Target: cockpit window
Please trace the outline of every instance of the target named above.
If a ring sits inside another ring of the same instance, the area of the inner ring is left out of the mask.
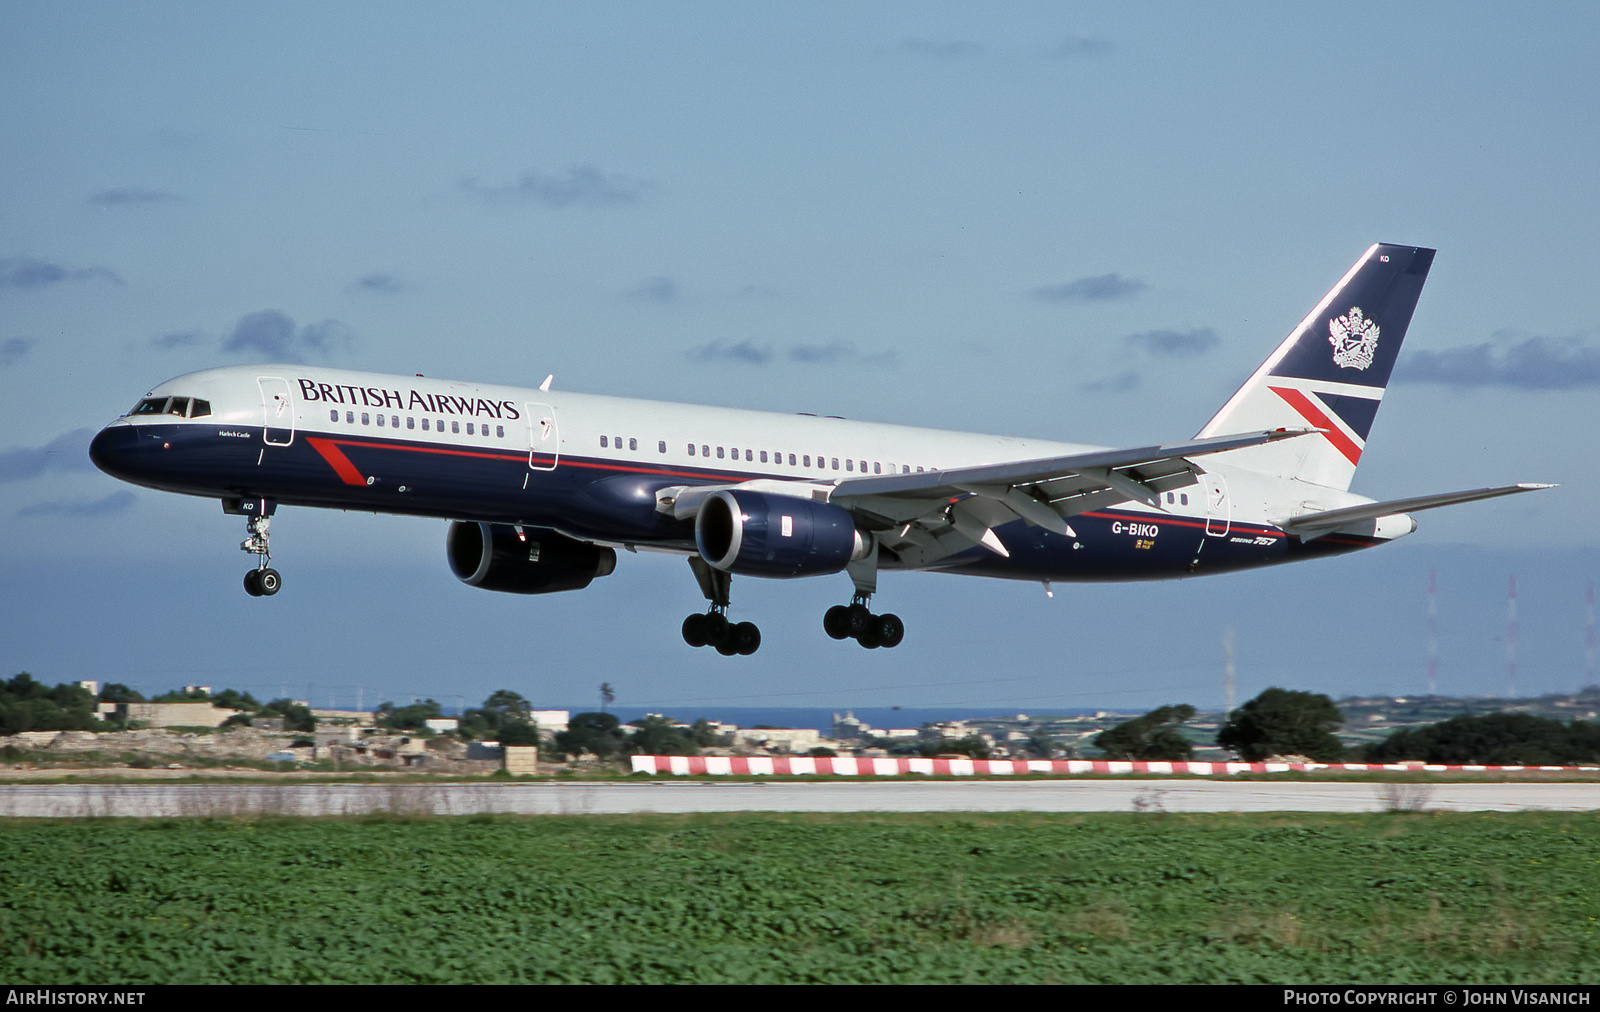
[[[187,397],[152,397],[141,400],[129,414],[134,416],[167,414],[183,417],[197,418],[211,415],[211,406],[207,400]]]

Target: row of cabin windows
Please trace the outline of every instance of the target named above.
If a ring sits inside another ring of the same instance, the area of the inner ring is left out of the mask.
[[[475,435],[490,436],[490,427],[488,423],[475,423],[470,421],[465,423],[466,435]],[[400,416],[377,414],[374,419],[377,426],[384,427],[401,428]],[[445,432],[445,419],[439,419],[429,419],[425,417],[421,419],[421,431],[430,431]],[[463,423],[453,418],[450,422],[450,433],[461,434]],[[410,430],[418,428],[416,418],[409,416],[405,418],[405,428]],[[347,424],[355,424],[357,413],[352,411],[345,411],[345,420]],[[372,423],[368,412],[361,412],[359,424],[364,426]],[[503,425],[495,425],[495,438],[504,438],[505,432]],[[338,423],[340,413],[337,409],[330,409],[330,420]]]
[[[783,465],[785,456],[783,452],[747,448],[742,451],[744,461]],[[710,444],[689,444],[685,445],[689,456],[712,457],[713,449]],[[741,449],[716,446],[714,450],[716,459],[741,460]],[[852,472],[868,473],[869,461],[846,458],[843,462],[843,469]],[[841,470],[841,458],[817,455],[816,466],[821,469]],[[787,463],[791,466],[812,467],[812,455],[787,453]],[[599,447],[621,449],[624,444],[623,437],[600,435]],[[871,462],[871,474],[895,473],[896,467],[893,463]],[[628,450],[637,452],[638,442],[635,437],[626,440]],[[658,453],[667,453],[666,440],[658,441]],[[914,469],[909,465],[901,465],[900,473],[911,473]],[[917,466],[914,471],[920,472],[925,469]]]
[[[1187,506],[1189,503],[1189,498],[1187,493],[1183,493],[1178,495],[1181,500],[1181,505]],[[1175,493],[1169,492],[1166,495],[1166,501],[1169,505],[1175,503],[1174,494]]]
[[[180,417],[198,418],[211,415],[210,402],[204,399],[185,397],[153,397],[141,400],[129,415],[174,415]]]

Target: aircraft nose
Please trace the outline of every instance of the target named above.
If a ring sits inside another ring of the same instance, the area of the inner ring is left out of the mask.
[[[100,431],[91,442],[89,450],[90,459],[99,469],[115,477],[126,477],[131,471],[139,436],[136,426],[121,424],[114,424]]]

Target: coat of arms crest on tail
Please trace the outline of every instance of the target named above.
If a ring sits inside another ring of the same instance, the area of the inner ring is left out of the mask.
[[[1342,368],[1365,370],[1372,364],[1380,329],[1376,323],[1365,318],[1360,307],[1353,307],[1345,316],[1333,318],[1329,323],[1330,341],[1333,348],[1333,362]]]

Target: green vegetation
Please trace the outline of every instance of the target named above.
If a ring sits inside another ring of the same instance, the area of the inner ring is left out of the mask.
[[[1472,716],[1458,716],[1433,725],[1397,730],[1382,741],[1364,747],[1363,754],[1369,762],[1392,762],[1412,760],[1443,764],[1527,765],[1575,765],[1600,763],[1600,724],[1576,720],[1568,723],[1521,713],[1494,713]]]
[[[97,730],[103,726],[95,715],[96,701],[92,693],[78,685],[62,683],[50,689],[26,672],[21,672],[11,679],[0,683],[0,735],[11,735],[26,731]]]
[[[1193,718],[1196,710],[1189,704],[1180,704],[1173,706],[1164,706],[1105,731],[1095,737],[1093,744],[1111,759],[1147,761],[1186,761],[1192,757],[1193,747],[1178,727]]]
[[[1344,723],[1342,714],[1327,695],[1272,687],[1267,689],[1231,713],[1217,736],[1217,743],[1249,762],[1258,762],[1272,755],[1302,755],[1320,762],[1339,761],[1345,748],[1333,733]]]
[[[1322,982],[1585,983],[1600,977],[1596,868],[1600,863],[1600,813],[1338,815],[756,815],[328,820],[0,821],[0,977],[32,983],[566,982],[571,983],[769,982],[1000,983],[1045,982]]]

